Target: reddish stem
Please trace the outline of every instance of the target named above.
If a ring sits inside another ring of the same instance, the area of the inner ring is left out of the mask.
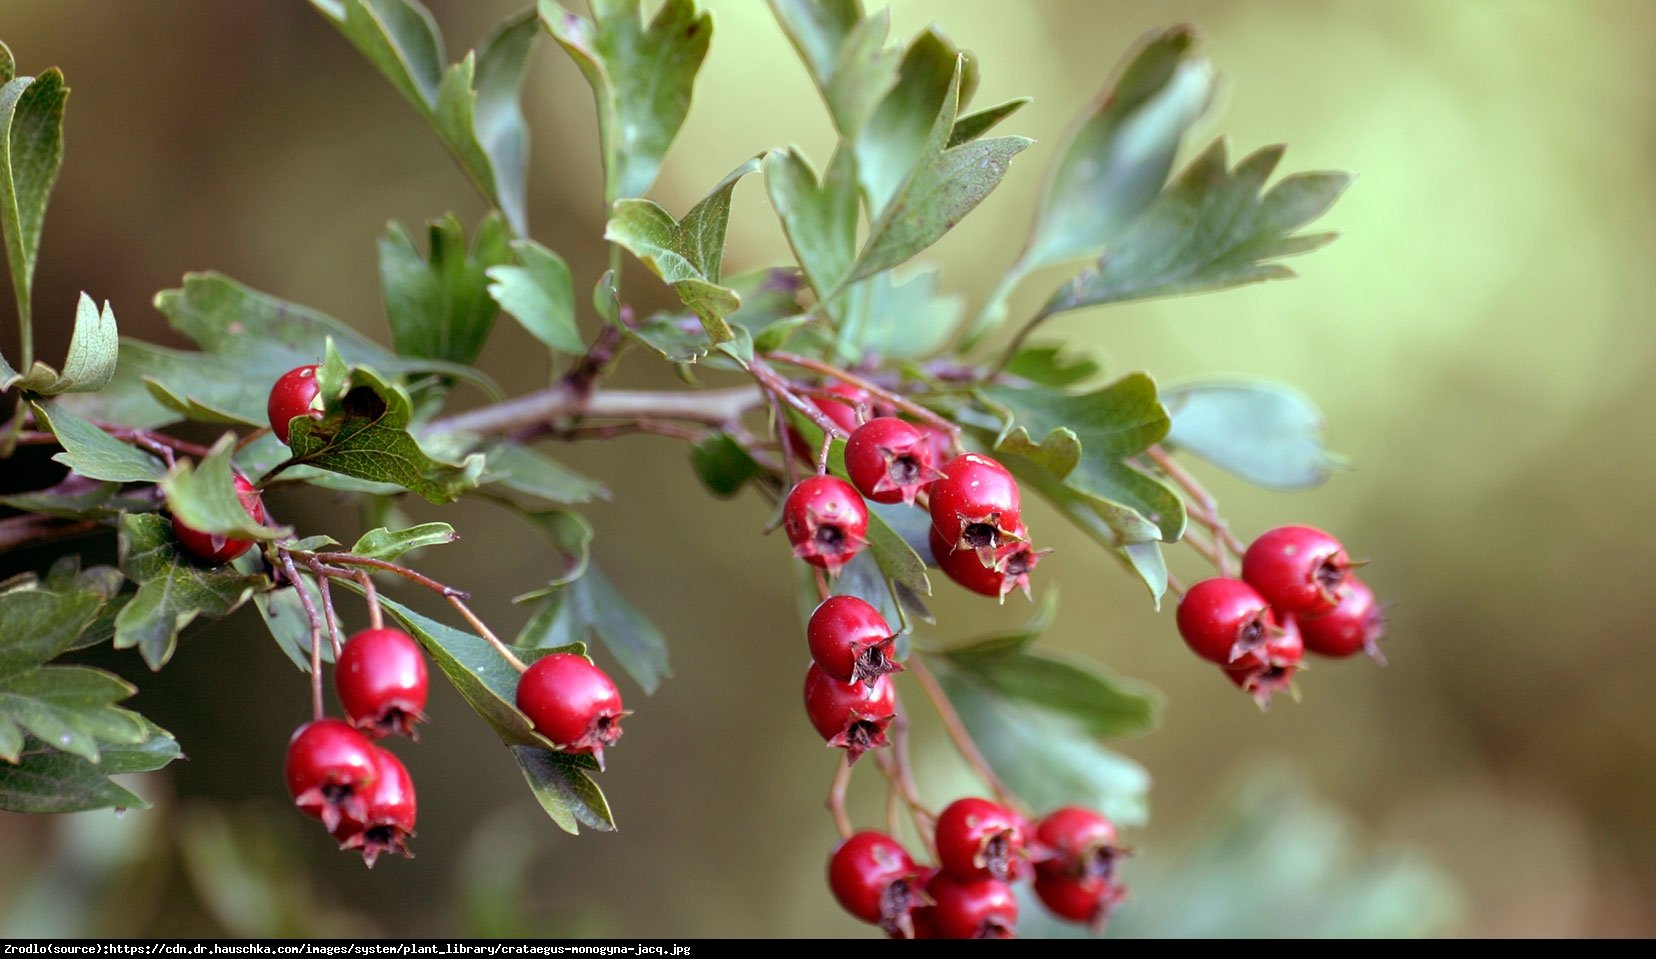
[[[277,554],[287,577],[297,592],[309,623],[311,652],[311,677],[313,708],[313,720],[321,720],[325,714],[322,686],[321,644],[322,622],[305,588],[300,574],[289,551],[278,548]]]
[[[836,827],[842,839],[848,838],[855,832],[846,807],[846,796],[853,769],[849,754],[841,754],[827,800],[827,806],[833,818]]]
[[[959,437],[960,428],[946,418],[866,378],[846,371],[831,364],[790,353],[777,351],[769,353],[767,357],[775,361],[815,372],[838,380],[886,401],[901,410],[949,432],[951,436]]]
[[[1022,810],[1022,804],[993,770],[971,737],[959,715],[922,657],[917,655],[909,658],[905,665],[907,671],[919,684],[937,712],[945,728],[963,759],[989,787],[1001,803],[1015,809]]]

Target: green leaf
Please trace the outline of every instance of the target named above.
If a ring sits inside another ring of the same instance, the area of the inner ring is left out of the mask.
[[[1165,389],[1161,396],[1173,421],[1167,441],[1259,486],[1274,489],[1302,489],[1322,484],[1345,460],[1326,449],[1323,439],[1324,420],[1309,397],[1283,384],[1260,380],[1204,380]]]
[[[25,376],[9,375],[0,379],[0,392],[18,384],[25,390],[47,396],[70,392],[89,392],[103,389],[115,374],[119,341],[114,314],[106,301],[101,311],[88,295],[82,291],[78,304],[67,360],[61,373],[37,359]]]
[[[1073,353],[1063,344],[1033,344],[1021,348],[1004,365],[1003,372],[1049,388],[1062,389],[1079,384],[1098,375],[1102,369],[1099,363],[1089,355]]]
[[[1141,734],[1156,728],[1162,697],[1145,685],[1126,680],[1081,657],[1027,650],[979,650],[971,647],[949,652],[946,657],[955,669],[1005,699],[1038,707],[1071,721],[1077,729],[1097,738],[1115,738]]]
[[[522,514],[545,535],[561,562],[559,566],[554,568],[548,578],[549,588],[514,600],[520,602],[537,595],[551,595],[556,589],[580,578],[586,573],[590,558],[590,547],[595,531],[582,515],[573,511],[555,509],[538,511],[521,510]],[[531,628],[526,626],[525,633]]]
[[[1026,137],[1000,137],[972,141],[928,159],[901,188],[872,228],[852,275],[854,279],[862,279],[901,264],[933,244],[971,212],[1002,181],[1012,158],[1034,142]]]
[[[1121,547],[1116,551],[1124,563],[1144,582],[1158,610],[1169,585],[1169,575],[1160,543],[1147,541],[1132,543]]]
[[[144,512],[156,509],[156,503],[144,496],[121,496],[121,484],[88,479],[70,471],[56,486],[34,491],[0,496],[0,505],[26,512],[65,518],[108,519],[122,512]]]
[[[1032,101],[1029,97],[1020,97],[957,119],[951,130],[947,147],[952,148],[977,139]]]
[[[623,246],[677,291],[682,301],[700,317],[708,335],[715,344],[731,339],[733,335],[724,318],[738,310],[741,301],[735,291],[720,285],[723,250],[731,196],[738,180],[760,168],[760,157],[754,157],[735,169],[679,221],[654,202],[638,198],[616,201],[604,238]]]
[[[741,308],[727,318],[732,324],[744,327],[753,335],[756,349],[765,352],[779,348],[791,333],[807,319],[801,295],[808,285],[800,270],[788,267],[758,269],[726,280],[726,285],[737,292],[742,302]]]
[[[308,673],[310,669],[311,644],[309,620],[296,588],[292,586],[254,593],[253,601],[273,639],[300,671]],[[310,596],[313,608],[320,614],[323,608],[320,592],[312,579],[307,576],[300,576],[302,586]],[[324,638],[320,645],[321,658],[326,663],[334,662],[332,644]]]
[[[1133,866],[1133,900],[1110,919],[1110,936],[1138,938],[1433,937],[1453,934],[1465,903],[1454,879],[1420,850],[1369,841],[1353,816],[1314,795],[1302,771],[1276,763],[1252,764],[1247,779],[1225,792],[1210,813],[1198,817],[1205,827],[1183,844]]]
[[[532,722],[514,705],[519,674],[482,638],[430,619],[382,596],[383,608],[403,624],[477,714],[487,721],[506,745],[546,749],[551,745],[534,732]],[[573,761],[590,768],[597,768],[591,757],[568,757]]]
[[[227,433],[211,448],[209,455],[193,466],[189,460],[178,460],[159,483],[172,516],[200,532],[244,539],[269,540],[283,537],[291,533],[289,529],[265,526],[250,515],[240,498],[234,483],[235,474],[232,464],[236,441],[236,435]]]
[[[479,450],[485,457],[485,469],[480,481],[484,483],[497,483],[517,492],[555,503],[574,504],[609,498],[609,494],[603,484],[575,472],[528,446],[515,441],[502,439],[490,442]]]
[[[452,525],[442,522],[429,522],[405,529],[393,531],[380,527],[363,534],[349,551],[355,555],[384,560],[393,560],[413,550],[452,542],[459,538]]]
[[[939,656],[952,662],[957,658],[967,663],[1017,655],[1026,651],[1049,629],[1056,616],[1058,605],[1058,591],[1055,585],[1043,591],[1042,597],[1031,618],[1021,626],[1006,632],[999,632],[940,649],[927,645],[922,647],[922,652]]]
[[[819,298],[833,294],[850,271],[856,252],[858,213],[854,161],[849,150],[837,150],[821,183],[799,150],[773,151],[765,155],[764,169],[767,192],[793,252]]]
[[[514,16],[497,27],[478,52],[470,53],[459,63],[447,67],[441,34],[427,10],[413,0],[310,0],[314,6],[337,27],[418,111],[436,132],[480,192],[502,210],[517,233],[527,232],[524,177],[527,160],[527,133],[518,101],[537,20],[532,11]]]
[[[956,117],[962,83],[961,53],[933,27],[916,36],[904,53],[896,81],[854,141],[855,166],[871,218],[876,220],[914,171],[944,149]]]
[[[697,363],[715,348],[700,318],[692,314],[665,311],[655,313],[627,328],[628,337],[646,346],[664,359],[677,364]]]
[[[1274,261],[1321,247],[1336,237],[1333,233],[1305,234],[1296,232],[1324,214],[1348,185],[1351,177],[1343,173],[1301,173],[1284,178],[1266,191],[1264,185],[1285,152],[1281,145],[1261,149],[1227,171],[1225,145],[1221,139],[1205,152],[1118,238],[1111,252],[1059,289],[1037,315],[1037,320],[1065,311],[1102,304],[1216,290],[1267,280],[1294,277],[1293,271]]]
[[[61,165],[63,148],[62,127],[65,102],[69,93],[59,69],[53,67],[36,77],[11,77],[0,88],[0,232],[3,236],[25,345],[20,365],[26,369],[32,364],[31,310],[32,284],[40,244],[47,201]],[[16,69],[13,63],[6,72]]]
[[[94,762],[98,759],[97,740],[131,742],[129,714],[112,705],[135,691],[109,674],[79,667],[44,667],[45,663],[69,649],[94,618],[105,599],[93,592],[57,592],[25,587],[0,594],[0,759],[14,764],[20,761],[25,732]],[[62,680],[61,689],[54,689],[53,680]]]
[[[854,342],[858,349],[877,356],[895,360],[924,359],[937,354],[948,347],[965,313],[965,299],[961,294],[940,292],[940,271],[925,267],[900,280],[891,272],[878,274],[866,282],[867,295],[865,307],[869,321],[863,324]]]
[[[1156,386],[1147,374],[1134,373],[1098,390],[1078,395],[1039,388],[985,387],[978,390],[979,398],[1005,416],[1005,424],[994,446],[998,452],[1016,454],[1044,468],[1068,488],[1092,498],[1124,506],[1155,525],[1163,541],[1174,542],[1182,536],[1186,518],[1181,498],[1161,481],[1127,464],[1126,459],[1139,455],[1166,436],[1171,422],[1157,397]]]
[[[574,295],[569,268],[557,254],[533,241],[525,239],[511,243],[518,266],[495,266],[488,270],[489,284],[488,291],[501,308],[516,318],[530,334],[549,348],[576,355],[583,353],[586,347],[576,325]]]
[[[289,444],[293,454],[290,463],[309,466],[373,482],[394,484],[438,504],[452,501],[467,490],[477,486],[484,462],[482,455],[473,454],[460,464],[444,463],[429,457],[407,430],[412,414],[411,400],[403,389],[382,379],[375,371],[359,365],[352,370],[349,391],[320,418],[296,418],[290,427]]]
[[[1209,61],[1195,52],[1196,35],[1189,26],[1181,25],[1148,37],[1078,118],[1066,136],[1045,184],[1024,262],[1028,270],[1099,252],[1116,239],[1155,199],[1164,184],[1185,131],[1206,111],[1215,91],[1216,75]]]
[[[244,574],[232,566],[202,567],[180,553],[174,545],[170,521],[155,514],[122,516],[119,534],[120,566],[129,579],[139,584],[137,593],[116,618],[115,648],[137,647],[148,665],[156,670],[166,663],[174,651],[179,632],[198,617],[221,618],[239,607],[254,590],[269,585],[264,576]]]
[[[713,431],[691,447],[691,461],[697,475],[712,494],[721,499],[733,498],[749,482],[768,475],[768,471],[758,463],[741,443],[723,431]]]
[[[52,458],[85,478],[119,483],[160,481],[166,473],[160,461],[141,450],[115,439],[91,423],[80,418],[59,403],[54,405],[35,404],[34,408],[39,422],[54,435],[64,450]]]
[[[518,641],[526,648],[557,647],[594,639],[604,646],[646,693],[653,693],[663,678],[671,675],[665,640],[657,628],[618,593],[605,575],[594,565],[589,564],[583,575],[552,593],[546,605]]]
[[[593,0],[594,22],[578,17],[554,0],[539,0],[540,21],[577,64],[595,94],[604,164],[606,205],[625,197],[640,197],[648,191],[689,109],[695,77],[706,54],[713,31],[711,15],[698,11],[692,0],[665,0],[647,28],[642,21],[639,0]]]
[[[508,228],[498,216],[490,215],[481,222],[468,249],[461,221],[452,215],[428,223],[428,256],[421,256],[403,226],[393,222],[378,243],[381,283],[392,340],[399,354],[468,364],[477,360],[499,312],[487,289],[486,270],[512,261]]]
[[[887,520],[888,512],[871,508],[867,530],[868,552],[874,559],[898,606],[926,622],[932,622],[932,616],[920,598],[931,595],[931,587],[925,564],[915,549]]]
[[[551,819],[562,829],[571,834],[578,834],[580,824],[599,831],[614,831],[616,827],[606,799],[586,768],[570,761],[569,757],[549,750],[514,745],[512,751],[535,797]]]
[[[808,69],[828,108],[838,132],[848,140],[856,137],[876,107],[896,82],[901,50],[885,47],[890,27],[890,11],[883,9],[865,18],[859,0],[771,0],[771,9]]]
[[[1147,820],[1149,776],[1140,765],[1103,747],[1080,726],[1056,713],[1028,703],[1010,699],[969,674],[948,669],[939,677],[969,732],[994,770],[1028,806],[1043,810],[1072,804],[1097,809],[1119,825],[1140,826]]]
[[[32,741],[26,744],[20,765],[0,764],[0,809],[28,813],[66,813],[113,807],[118,809],[147,808],[149,804],[137,795],[111,781],[109,776],[158,770],[182,755],[177,742],[165,731],[145,721],[148,738],[134,745],[111,745],[102,749],[98,764],[80,757],[59,752]]]

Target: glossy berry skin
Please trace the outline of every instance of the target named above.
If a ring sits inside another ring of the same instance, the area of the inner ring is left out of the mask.
[[[1012,810],[985,799],[969,797],[954,801],[939,814],[935,829],[935,839],[939,864],[945,872],[962,881],[985,879],[1008,880],[1012,875],[1015,863],[1025,855],[1026,837],[1022,820]]]
[[[830,476],[813,476],[800,481],[789,494],[783,506],[783,527],[797,557],[832,574],[856,556],[865,545],[868,520],[867,506],[854,488],[843,480]]]
[[[1267,709],[1273,695],[1284,690],[1292,691],[1292,682],[1302,660],[1304,649],[1301,633],[1295,617],[1287,616],[1281,619],[1281,629],[1260,648],[1249,651],[1235,661],[1223,666],[1224,673],[1237,686],[1252,695],[1262,711]]]
[[[1038,875],[1034,884],[1034,891],[1045,907],[1057,917],[1073,922],[1089,924],[1096,929],[1102,925],[1109,913],[1124,897],[1126,891],[1123,887],[1102,879]]]
[[[1176,619],[1178,630],[1189,647],[1202,658],[1223,665],[1237,661],[1248,653],[1259,649],[1280,630],[1276,616],[1267,600],[1248,584],[1238,579],[1218,577],[1201,581],[1190,587],[1177,608]]]
[[[340,701],[350,723],[372,739],[394,733],[416,738],[414,723],[423,722],[428,690],[427,667],[422,653],[413,639],[399,629],[383,628],[365,630],[351,636],[343,646],[335,671],[335,684]]]
[[[341,849],[354,849],[361,853],[367,866],[372,869],[379,855],[393,852],[413,859],[413,855],[407,846],[407,840],[413,837],[417,811],[417,801],[412,779],[404,765],[390,751],[378,746],[371,746],[376,772],[376,782],[368,793],[362,817],[342,820],[330,833],[341,843]]]
[[[175,518],[171,521],[174,538],[182,550],[200,562],[216,566],[229,562],[244,554],[254,545],[253,541],[197,531]],[[238,473],[233,478],[236,494],[243,507],[256,523],[264,524],[266,516],[259,493],[250,480]]]
[[[626,716],[619,691],[607,673],[582,656],[569,653],[550,653],[533,662],[520,678],[515,702],[534,725],[536,731],[566,752],[592,755],[603,768],[605,749],[613,745],[622,735],[620,720]]]
[[[316,377],[317,368],[314,364],[296,368],[282,375],[272,387],[267,404],[267,414],[272,432],[284,444],[288,444],[290,423],[297,416],[319,416],[323,409],[323,403]]]
[[[994,550],[994,564],[986,567],[977,551],[952,547],[935,526],[930,529],[930,544],[938,566],[953,582],[967,590],[1002,601],[1015,590],[1021,590],[1027,598],[1031,596],[1029,575],[1046,551],[1036,550],[1028,540],[1027,526],[1020,523],[1015,531],[1016,539],[1008,541]]]
[[[1035,842],[1045,854],[1035,865],[1038,875],[1053,878],[1113,880],[1116,862],[1126,853],[1117,845],[1117,830],[1110,820],[1097,812],[1081,807],[1070,806],[1055,810],[1042,819],[1035,829]]]
[[[1286,526],[1270,530],[1254,540],[1243,555],[1242,578],[1269,601],[1279,615],[1320,615],[1333,611],[1338,602],[1338,592],[1346,583],[1351,565],[1342,545],[1334,537],[1316,528],[1305,526]]]
[[[878,609],[858,597],[837,595],[822,602],[812,614],[807,627],[808,644],[814,663],[827,675],[842,682],[858,682],[869,684],[888,673],[902,670],[902,666],[892,658],[896,636]]]
[[[844,453],[846,468],[854,487],[867,499],[884,504],[913,503],[917,494],[942,475],[935,469],[931,443],[918,427],[894,417],[880,417],[868,421],[850,434]]]
[[[361,821],[366,812],[366,802],[377,780],[374,745],[358,731],[339,719],[325,718],[304,725],[295,732],[287,749],[284,772],[289,791],[299,809],[307,815],[319,819],[332,832],[345,818]]]
[[[1339,603],[1333,611],[1321,616],[1300,619],[1299,626],[1306,650],[1322,656],[1341,658],[1364,652],[1383,663],[1378,644],[1386,629],[1385,616],[1371,588],[1353,575],[1340,592]]]
[[[999,462],[980,454],[968,453],[951,460],[940,468],[944,476],[933,483],[928,491],[932,527],[953,551],[975,551],[984,566],[994,566],[998,548],[1015,540],[1021,513],[1021,496],[1015,479]]]
[[[995,879],[959,880],[943,869],[927,884],[927,892],[936,905],[924,911],[924,920],[916,913],[917,927],[923,920],[939,939],[1001,939],[1013,937],[1018,916],[1017,902],[1010,887],[1004,882]]]
[[[886,729],[895,715],[894,690],[889,676],[881,676],[871,684],[842,682],[829,676],[813,663],[807,670],[804,686],[804,700],[808,717],[817,731],[830,746],[846,749],[851,762],[855,762],[864,751],[887,746]]]
[[[925,872],[898,842],[882,832],[863,831],[843,840],[834,850],[828,863],[828,882],[831,891],[841,906],[854,917],[879,926],[892,936],[914,938],[912,910],[926,901],[921,894]]]

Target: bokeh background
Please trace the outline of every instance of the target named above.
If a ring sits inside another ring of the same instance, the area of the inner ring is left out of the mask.
[[[1226,91],[1190,142],[1227,135],[1235,152],[1287,141],[1286,169],[1355,169],[1359,179],[1325,222],[1345,237],[1295,264],[1300,280],[1060,317],[1046,334],[1102,352],[1112,370],[1148,369],[1165,381],[1214,371],[1284,378],[1316,397],[1354,470],[1307,494],[1262,493],[1206,470],[1231,519],[1246,533],[1286,520],[1328,526],[1373,562],[1366,575],[1395,604],[1386,670],[1364,662],[1321,665],[1304,679],[1305,700],[1261,714],[1195,661],[1118,567],[1050,520],[1040,526],[1060,551],[1041,571],[1065,596],[1051,644],[1093,654],[1169,694],[1164,729],[1120,747],[1154,774],[1152,824],[1132,835],[1143,906],[1122,922],[1141,931],[1424,931],[1515,935],[1656,935],[1656,603],[1652,599],[1651,293],[1656,6],[1625,2],[1388,3],[901,0],[892,17],[905,37],[934,19],[984,64],[978,103],[1035,96],[1006,129],[1038,138],[998,192],[928,256],[975,303],[1017,251],[1053,142],[1141,32],[1184,19],[1200,26]],[[402,751],[422,790],[418,858],[365,871],[284,806],[278,765],[289,730],[306,714],[305,686],[249,614],[192,635],[165,673],[148,677],[134,655],[108,661],[143,685],[134,705],[177,733],[191,759],[142,782],[154,811],[36,819],[0,814],[0,932],[23,934],[836,935],[865,932],[834,909],[819,875],[833,829],[821,806],[831,764],[798,713],[799,631],[789,578],[760,500],[709,501],[671,440],[643,438],[558,453],[611,485],[614,501],[592,509],[599,561],[671,637],[676,678],[639,709],[604,781],[622,832],[569,838],[542,819],[488,730],[445,690],[418,748]],[[413,112],[305,2],[0,0],[0,32],[27,73],[60,64],[71,83],[65,165],[47,221],[35,312],[66,324],[78,290],[112,300],[125,334],[176,344],[148,301],[188,270],[215,269],[383,336],[373,241],[392,217],[414,225],[452,209],[474,223],[482,206]],[[790,141],[825,159],[831,130],[805,72],[759,2],[711,0],[717,31],[692,112],[653,195],[678,212],[744,157]],[[589,91],[560,50],[543,36],[528,85],[533,232],[566,256],[583,287],[602,271],[600,181]],[[506,599],[544,582],[532,534],[479,506],[447,510],[466,541],[422,557],[423,567],[478,594],[485,617],[511,630],[523,617]],[[781,236],[752,184],[739,188],[726,261],[731,272],[784,259]],[[482,364],[518,392],[545,381],[540,350],[504,320]],[[433,0],[453,54],[518,5],[510,0]],[[352,511],[316,492],[276,504],[304,529],[352,529]],[[1299,915],[1298,898],[1393,886],[1362,915]],[[993,620],[971,598],[946,595],[937,611],[962,636]],[[640,355],[620,376],[630,386],[668,382]],[[1061,274],[1029,281],[1015,306],[1032,310]],[[937,790],[970,788],[940,761],[925,770]],[[647,307],[658,294],[635,267],[629,296]],[[43,333],[47,356],[63,347],[62,328]],[[1221,813],[1243,779],[1244,812]]]

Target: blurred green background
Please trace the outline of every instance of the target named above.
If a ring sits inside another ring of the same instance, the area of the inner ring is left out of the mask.
[[[1000,190],[928,256],[974,304],[1017,251],[1054,140],[1141,32],[1184,19],[1200,27],[1226,86],[1192,144],[1226,134],[1236,153],[1287,141],[1286,169],[1352,168],[1360,177],[1325,223],[1344,238],[1295,264],[1301,280],[1060,317],[1045,334],[1101,351],[1112,370],[1147,369],[1164,381],[1218,371],[1293,381],[1321,402],[1332,444],[1357,466],[1311,494],[1267,494],[1204,470],[1244,535],[1287,520],[1327,526],[1373,563],[1365,574],[1394,606],[1387,670],[1362,662],[1320,664],[1303,679],[1304,700],[1260,715],[1220,677],[1196,662],[1116,564],[1039,512],[1031,523],[1059,552],[1041,571],[1065,596],[1051,644],[1093,654],[1170,695],[1164,729],[1121,747],[1154,774],[1152,825],[1132,834],[1141,905],[1122,914],[1128,930],[1656,935],[1656,658],[1652,658],[1650,374],[1656,342],[1648,317],[1656,223],[1650,177],[1656,8],[1646,2],[1058,2],[903,0],[892,15],[904,37],[935,19],[984,65],[978,104],[1034,96],[1006,130],[1037,137]],[[0,814],[0,931],[16,934],[540,933],[645,936],[859,934],[828,899],[820,874],[833,829],[821,806],[832,764],[798,712],[802,643],[780,542],[759,536],[768,511],[754,496],[719,504],[703,495],[673,440],[642,438],[556,453],[611,484],[615,500],[592,510],[600,562],[669,635],[677,677],[638,709],[603,781],[623,831],[571,839],[543,820],[487,728],[445,689],[418,748],[401,750],[421,787],[419,858],[365,871],[284,806],[279,769],[285,738],[307,712],[305,686],[248,613],[191,638],[159,677],[126,654],[112,662],[144,687],[134,704],[178,735],[191,759],[143,782],[154,811],[39,819]],[[60,64],[70,81],[66,162],[46,226],[35,312],[66,324],[78,290],[112,300],[124,333],[178,346],[148,301],[187,271],[211,268],[383,335],[374,242],[390,217],[414,224],[453,209],[473,223],[482,206],[414,113],[306,3],[0,0],[0,32],[27,74]],[[832,132],[803,69],[759,2],[712,0],[717,32],[691,115],[653,195],[679,212],[745,156],[792,141],[824,161]],[[528,84],[533,232],[567,257],[581,287],[602,271],[600,183],[589,90],[563,54],[543,36]],[[534,535],[481,506],[446,510],[466,540],[421,557],[422,569],[473,590],[485,619],[514,630],[523,617],[506,599],[543,583]],[[730,273],[783,260],[786,249],[757,186],[739,188],[726,259]],[[482,364],[516,392],[545,381],[539,348],[504,321]],[[1362,920],[1298,915],[1292,903],[1384,875],[1389,891]],[[434,0],[453,54],[518,4]],[[301,529],[354,531],[352,511],[319,491],[272,504]],[[974,634],[996,615],[953,591],[937,601],[942,635]],[[1250,801],[1224,842],[1188,845],[1251,770]],[[939,761],[924,770],[943,799],[970,786]],[[668,385],[670,377],[635,355],[621,382]],[[1062,271],[1026,283],[1013,314],[1035,308]],[[634,266],[629,300],[665,302]],[[1349,838],[1366,856],[1335,880]],[[45,356],[62,351],[62,328],[43,333]]]

